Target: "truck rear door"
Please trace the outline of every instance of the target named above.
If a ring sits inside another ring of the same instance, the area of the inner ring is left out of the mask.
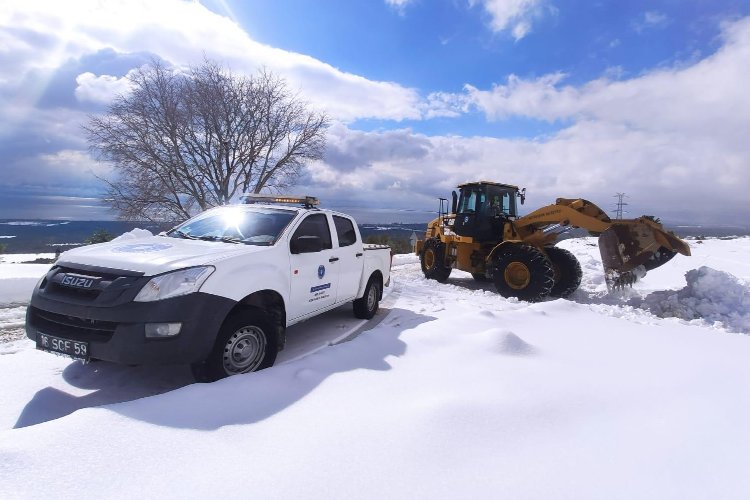
[[[360,286],[363,269],[364,255],[361,238],[352,219],[338,215],[332,215],[336,234],[338,247],[334,255],[339,259],[337,263],[339,267],[339,284],[336,301],[343,302],[355,299]]]

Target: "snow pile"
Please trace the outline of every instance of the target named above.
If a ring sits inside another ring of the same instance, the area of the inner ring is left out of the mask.
[[[138,239],[154,236],[151,232],[144,229],[136,228],[119,236],[110,241],[115,242],[123,242]]]
[[[687,286],[678,291],[660,291],[654,292],[645,297],[639,306],[661,317],[673,317],[689,320],[702,319],[709,322],[720,323],[728,330],[743,333],[750,333],[750,287],[729,273],[703,266],[698,269],[689,270],[686,275]]]

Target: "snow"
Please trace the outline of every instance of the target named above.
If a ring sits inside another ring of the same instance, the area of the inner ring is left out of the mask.
[[[658,291],[647,295],[639,306],[661,317],[674,317],[688,320],[701,319],[708,322],[721,323],[730,331],[741,333],[750,333],[750,286],[728,273],[704,267],[686,272],[687,286],[678,291]]]
[[[118,242],[123,242],[141,238],[150,237],[154,235],[148,230],[138,228],[134,228],[134,229],[121,235],[116,237],[111,241]]]
[[[34,254],[26,253],[21,253],[19,254],[0,254],[0,263],[20,263],[31,262],[37,259],[55,259],[55,253],[38,253]]]
[[[0,307],[6,306],[12,304],[27,303],[31,295],[34,287],[41,277],[48,271],[51,266],[50,264],[12,264],[0,263]]]
[[[571,299],[529,304],[497,296],[491,284],[475,282],[470,275],[455,270],[445,285],[424,279],[417,257],[394,255],[391,291],[373,322],[353,320],[350,307],[343,307],[289,329],[290,346],[272,369],[207,384],[191,384],[185,367],[124,367],[103,363],[83,364],[37,351],[27,339],[0,344],[0,376],[5,383],[0,400],[0,498],[146,497],[191,498],[211,496],[274,498],[472,498],[745,499],[750,488],[746,454],[750,446],[750,393],[744,386],[750,378],[750,336],[746,330],[750,239],[691,241],[692,258],[678,256],[627,291],[607,295],[594,238],[583,238],[560,243],[580,258],[585,280]],[[23,321],[16,313],[0,314],[0,328]],[[1,266],[0,284],[26,272]]]

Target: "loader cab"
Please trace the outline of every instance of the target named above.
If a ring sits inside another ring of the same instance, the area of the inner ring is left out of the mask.
[[[517,216],[516,199],[519,195],[519,190],[517,186],[486,182],[464,184],[459,186],[460,191],[454,212],[456,215],[453,230],[457,235],[471,237],[480,242],[498,242],[502,240],[503,230],[504,225],[508,220]]]

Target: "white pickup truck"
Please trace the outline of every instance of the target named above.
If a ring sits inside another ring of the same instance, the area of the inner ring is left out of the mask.
[[[270,367],[285,343],[287,327],[351,301],[356,318],[372,319],[390,279],[390,247],[363,244],[357,225],[350,216],[316,208],[316,198],[264,197],[249,195],[242,204],[211,209],[158,236],[92,245],[66,251],[36,286],[27,313],[26,332],[37,348],[87,361],[97,359],[126,364],[190,363],[197,380],[208,381]]]

